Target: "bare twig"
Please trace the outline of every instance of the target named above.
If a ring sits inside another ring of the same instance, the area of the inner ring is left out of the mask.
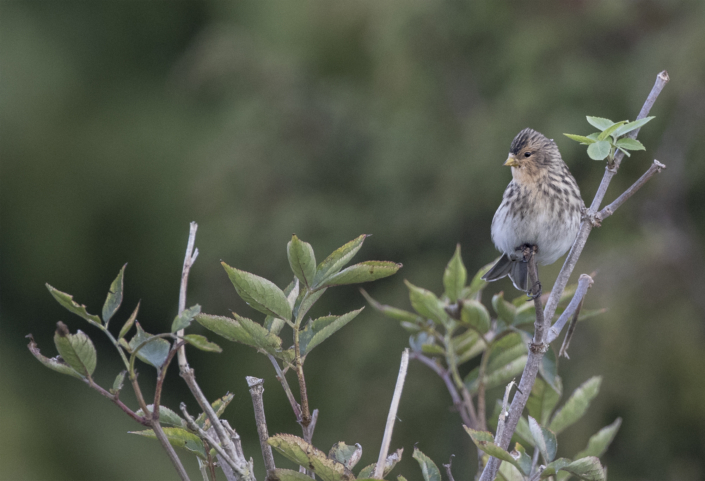
[[[414,351],[410,353],[410,358],[420,361],[434,371],[444,382],[451,396],[455,409],[460,413],[463,423],[468,426],[477,429],[478,423],[474,410],[472,412],[468,412],[467,408],[460,396],[451,378],[449,371],[445,369],[437,362],[419,352]]]
[[[195,379],[194,369],[188,368],[181,371],[181,375],[184,379],[190,389],[192,394],[197,401],[199,405],[207,415],[229,459],[233,460],[235,464],[234,468],[244,479],[254,479],[253,474],[243,456],[239,456],[232,440],[224,428],[211,405],[205,397]]]
[[[652,164],[648,170],[631,186],[621,195],[618,198],[595,215],[595,219],[599,224],[606,218],[613,214],[616,209],[622,205],[627,200],[649,180],[654,175],[660,172],[667,167],[657,160],[654,160]]]
[[[178,314],[185,310],[187,288],[189,272],[199,253],[197,248],[194,251],[195,238],[198,226],[196,222],[191,222],[189,235],[185,257],[182,271],[179,297]],[[178,361],[180,370],[188,369],[188,365],[185,352],[185,346],[180,346],[178,353]],[[183,337],[184,333],[183,328],[177,332],[179,337]]]
[[[263,384],[264,380],[248,376],[246,379],[248,384],[253,402],[255,418],[266,472],[269,473],[276,468],[274,461],[271,447],[267,442],[269,438],[264,409],[263,402],[263,395],[264,389]]]
[[[395,421],[408,367],[409,355],[409,350],[407,347],[402,354],[401,363],[399,372],[387,420],[381,448],[377,463],[375,469],[373,478],[378,479],[382,479],[386,460],[390,444]]]
[[[575,330],[584,301],[584,297],[580,302],[575,312],[567,329],[563,342],[559,351],[559,357],[564,357],[569,360],[569,356],[567,352],[571,340]]]
[[[548,328],[543,312],[543,308],[540,294],[533,297],[536,312],[535,331],[533,339],[533,346],[538,346],[543,343],[545,330]],[[530,255],[528,269],[530,283],[534,286],[540,285],[536,257],[536,252],[532,251]]]
[[[621,150],[615,157],[614,161],[607,165],[604,175],[590,208],[586,211],[577,236],[560,272],[552,290],[543,312],[546,327],[549,327],[558,305],[558,303],[585,245],[587,238],[595,224],[595,217],[598,212],[612,178],[617,172],[623,156]],[[518,392],[513,398],[504,430],[495,437],[495,443],[506,450],[525,406],[534,383],[543,356],[548,347],[546,343],[538,345],[532,343],[525,368],[519,385]],[[657,76],[656,82],[636,119],[646,118],[656,99],[665,85],[669,80],[668,74],[664,71]],[[501,461],[491,456],[483,472],[480,481],[494,481]],[[638,133],[638,128],[628,135],[634,139]],[[540,309],[536,309],[538,317]]]
[[[576,291],[571,301],[559,318],[557,322],[549,329],[546,341],[549,344],[556,340],[566,323],[578,310],[588,290],[594,282],[591,276],[585,274],[581,274]]]
[[[301,408],[294,396],[292,392],[286,379],[285,374],[281,369],[275,357],[268,353],[268,357],[273,365],[275,369],[276,373],[276,377],[280,382],[285,392],[293,410],[297,419],[297,422],[301,423],[301,414],[302,416]]]
[[[153,410],[154,417],[159,418],[159,410],[164,379],[165,379],[167,370],[175,354],[185,343],[185,341],[176,341],[172,347],[163,365],[159,372],[155,389],[153,405],[154,405]]]
[[[443,466],[446,470],[447,476],[449,481],[454,481],[454,480],[451,469],[452,465],[452,460],[455,455],[451,455],[448,464],[443,464]]]
[[[182,402],[180,408],[186,420],[188,428],[198,433],[199,437],[207,441],[215,450],[236,472],[240,473],[240,475],[245,476],[242,471],[242,466],[228,453],[225,450],[220,444],[197,424],[192,416],[188,412],[186,408],[186,404]]]
[[[115,395],[98,385],[91,379],[83,379],[84,382],[103,396],[109,399],[134,420],[144,426],[150,426],[150,420],[143,416],[137,414],[121,401],[119,399],[119,393]]]

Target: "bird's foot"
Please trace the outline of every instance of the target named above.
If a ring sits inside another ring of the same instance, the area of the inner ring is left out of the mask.
[[[529,244],[524,244],[515,250],[518,251],[519,256],[523,262],[529,262],[532,254],[536,254],[538,251],[538,246]]]
[[[527,291],[528,300],[534,300],[542,295],[542,288],[541,283],[540,281],[536,281],[532,287]]]

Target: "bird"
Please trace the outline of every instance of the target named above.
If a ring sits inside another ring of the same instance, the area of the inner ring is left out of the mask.
[[[577,183],[562,158],[555,142],[533,129],[527,128],[517,134],[511,144],[508,158],[503,165],[511,167],[512,179],[505,190],[502,201],[493,218],[491,226],[491,235],[493,242],[502,255],[494,265],[482,278],[487,281],[496,281],[508,275],[516,289],[527,293],[531,299],[541,295],[540,283],[529,287],[528,264],[532,250],[539,265],[550,265],[566,253],[571,247],[577,235],[585,206]]]

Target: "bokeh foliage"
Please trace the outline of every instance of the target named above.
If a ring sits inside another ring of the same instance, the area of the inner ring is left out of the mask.
[[[0,347],[3,421],[0,477],[11,479],[91,479],[172,478],[171,468],[154,444],[124,434],[138,427],[91,392],[67,392],[64,378],[47,371],[25,351],[23,336],[32,330],[41,345],[51,345],[49,326],[61,318],[73,333],[80,326],[46,295],[44,282],[73,293],[86,305],[100,306],[117,270],[128,261],[132,282],[124,294],[127,306],[142,300],[140,320],[149,332],[168,329],[175,315],[180,271],[189,220],[199,222],[199,258],[192,272],[189,301],[214,314],[246,311],[217,262],[223,259],[286,286],[290,279],[282,246],[294,232],[326,253],[362,232],[375,235],[366,241],[367,257],[403,262],[402,277],[439,293],[443,269],[458,241],[471,273],[496,256],[489,238],[490,221],[510,174],[501,165],[514,134],[529,125],[556,140],[583,193],[591,199],[603,169],[561,133],[585,131],[585,114],[618,119],[634,118],[658,71],[667,69],[672,78],[639,139],[648,147],[625,161],[606,198],[624,189],[644,170],[654,155],[669,168],[593,235],[577,269],[598,274],[586,307],[610,307],[607,313],[578,328],[569,361],[560,365],[567,392],[596,374],[604,376],[601,392],[583,421],[564,431],[558,456],[583,449],[586,437],[619,416],[625,421],[605,458],[612,479],[701,479],[705,472],[705,387],[695,380],[705,377],[703,256],[705,169],[699,159],[705,115],[705,5],[698,0],[602,1],[590,2],[198,2],[0,2],[1,279],[2,310]],[[380,442],[400,352],[407,340],[396,325],[366,310],[345,334],[314,351],[307,365],[311,396],[321,415],[314,440],[324,447],[341,440],[372,447]],[[442,384],[421,366],[411,365],[394,442],[410,451],[414,442],[437,462],[455,452],[454,471],[471,473],[470,442],[451,411]],[[243,348],[192,358],[209,399],[236,392],[228,416],[250,442],[245,452],[257,457],[256,435],[244,375],[263,376],[270,431],[296,432],[288,407],[266,364]],[[384,304],[403,306],[408,296],[400,276],[371,286],[370,293]],[[356,309],[362,298],[351,290],[334,292],[314,316]],[[187,397],[183,387],[166,398],[167,404]],[[556,275],[556,266],[541,270],[546,283]],[[376,460],[371,448],[362,455],[364,466]],[[513,289],[508,282],[491,289]]]

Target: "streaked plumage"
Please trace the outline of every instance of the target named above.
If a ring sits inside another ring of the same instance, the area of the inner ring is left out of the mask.
[[[516,288],[526,292],[528,288],[528,266],[520,251],[527,246],[537,246],[536,258],[539,265],[551,265],[571,247],[579,228],[583,203],[578,186],[563,160],[555,143],[538,132],[528,128],[521,131],[513,140],[508,158],[504,165],[511,166],[513,180],[509,184],[504,192],[503,199],[492,221],[491,232],[493,243],[504,254],[482,279],[493,281],[508,275]]]

